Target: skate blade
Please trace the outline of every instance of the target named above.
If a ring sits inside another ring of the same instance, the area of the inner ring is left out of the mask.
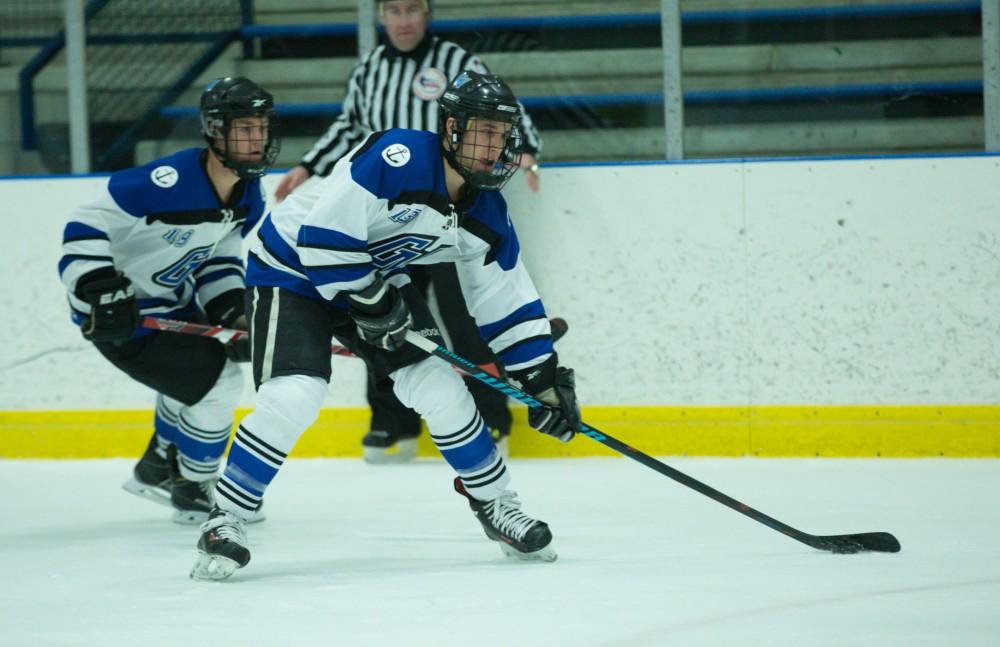
[[[513,547],[503,542],[498,542],[503,553],[508,557],[522,561],[532,561],[551,562],[556,561],[558,556],[551,544],[543,548],[533,552],[528,553],[520,552]]]
[[[408,438],[399,441],[393,445],[387,448],[363,446],[363,458],[366,463],[377,465],[386,464],[396,464],[409,462],[415,459],[417,451],[417,442],[415,438]]]
[[[212,555],[205,553],[200,553],[190,573],[190,578],[194,580],[203,581],[220,581],[226,579],[232,575],[240,566],[237,562],[229,558],[218,555]]]
[[[171,506],[171,496],[169,490],[156,486],[145,484],[132,477],[122,484],[122,488],[129,493],[159,504],[167,506]]]

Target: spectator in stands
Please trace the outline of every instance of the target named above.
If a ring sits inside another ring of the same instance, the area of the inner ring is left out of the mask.
[[[276,188],[276,200],[283,200],[311,176],[325,176],[331,173],[335,163],[373,132],[395,127],[439,131],[439,109],[437,101],[447,86],[464,69],[487,74],[488,70],[479,58],[456,44],[431,35],[427,29],[432,16],[430,0],[377,0],[380,20],[390,41],[375,48],[358,63],[349,79],[342,113],[296,167],[290,170]],[[416,454],[416,439],[420,432],[420,416],[398,401],[389,382],[377,382],[369,371],[368,399],[373,412],[369,431],[362,440],[364,460],[375,464],[410,461]],[[410,267],[412,281],[425,293],[429,284],[433,287],[441,318],[456,352],[482,365],[496,361],[482,338],[464,302],[453,263]],[[511,417],[505,396],[471,378],[466,380],[478,407],[501,450],[506,453],[506,437],[510,433]],[[525,138],[520,144],[521,164],[532,192],[539,189],[538,153],[542,145],[536,129],[522,105],[521,129]]]

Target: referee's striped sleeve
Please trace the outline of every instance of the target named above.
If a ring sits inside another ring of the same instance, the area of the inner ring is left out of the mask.
[[[450,82],[466,69],[489,74],[488,68],[478,57],[453,42],[432,37],[429,48],[419,57],[394,54],[384,45],[375,48],[354,69],[349,79],[342,113],[302,159],[301,164],[313,175],[325,176],[330,174],[336,162],[359,144],[369,133],[397,127],[431,131],[439,130],[439,109],[436,99],[430,98],[421,89],[428,78],[426,74],[430,69],[437,70]],[[521,105],[522,151],[537,155],[541,148],[541,140],[534,123]]]
[[[343,112],[331,125],[323,136],[315,143],[313,147],[302,159],[302,165],[313,175],[327,176],[338,159],[357,145],[368,134],[361,125],[362,80],[364,80],[367,60],[355,66],[348,83],[348,89],[343,105]]]

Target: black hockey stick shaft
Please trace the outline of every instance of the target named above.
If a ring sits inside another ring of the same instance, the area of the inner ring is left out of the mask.
[[[589,438],[666,476],[768,527],[814,548],[836,553],[877,552],[897,552],[901,549],[898,541],[891,533],[879,532],[822,536],[814,535],[798,530],[735,499],[685,474],[609,435],[581,422],[581,433]],[[410,330],[407,334],[407,341],[440,358],[471,376],[533,408],[544,408],[546,405],[504,381],[479,369],[476,365],[414,332]]]

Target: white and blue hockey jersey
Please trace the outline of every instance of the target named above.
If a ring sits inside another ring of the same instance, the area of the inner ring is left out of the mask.
[[[228,204],[222,204],[203,166],[206,149],[190,148],[142,166],[113,173],[98,198],[75,209],[63,233],[63,255],[57,268],[67,289],[74,322],[80,325],[90,313],[90,305],[75,295],[78,279],[92,272],[113,267],[132,280],[141,314],[184,319],[224,292],[244,288],[244,266],[242,258],[242,241],[263,215],[265,204],[259,180],[238,182]]]
[[[359,290],[371,284],[377,272],[396,286],[408,283],[406,265],[455,261],[464,297],[482,335],[501,362],[511,371],[529,367],[546,359],[553,351],[549,323],[539,296],[520,258],[520,247],[503,198],[499,192],[475,192],[469,204],[452,205],[448,199],[439,134],[425,131],[396,129],[375,133],[336,165],[331,175],[307,191],[295,192],[264,219],[247,263],[247,284],[282,287],[304,296],[347,307],[341,293]]]

